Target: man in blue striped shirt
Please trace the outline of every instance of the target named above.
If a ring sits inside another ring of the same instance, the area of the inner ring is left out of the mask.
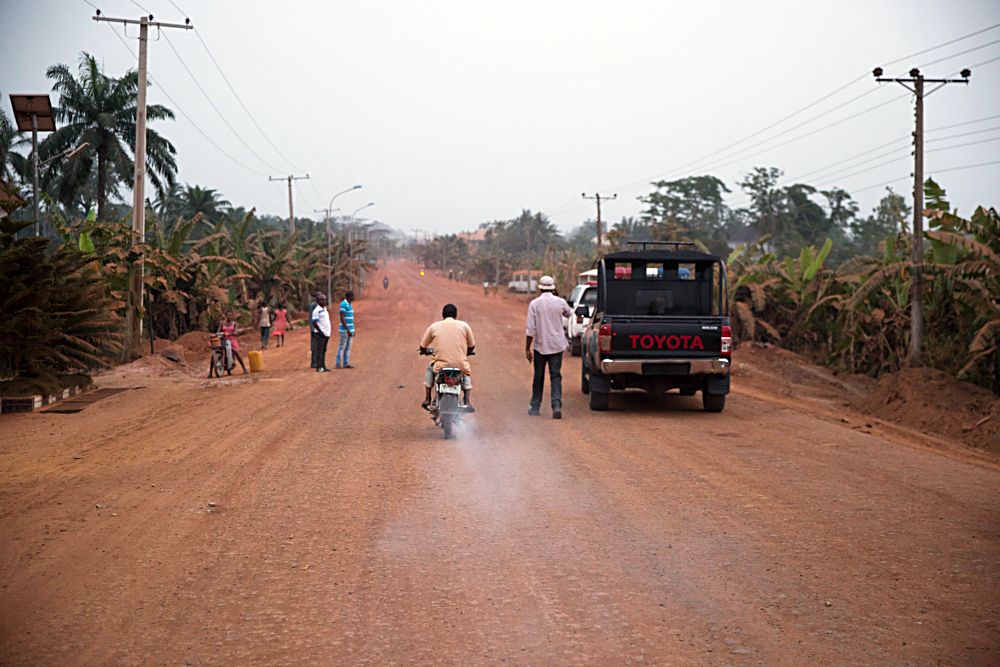
[[[353,291],[346,291],[344,300],[340,303],[339,310],[340,325],[338,330],[340,338],[336,359],[336,368],[354,368],[349,362],[350,350],[355,333],[354,312],[352,304],[354,300],[354,295]]]

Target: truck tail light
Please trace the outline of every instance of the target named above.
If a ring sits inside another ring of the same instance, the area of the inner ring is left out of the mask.
[[[721,342],[720,351],[722,356],[729,357],[731,356],[732,344],[732,339],[731,326],[722,325],[721,330]]]
[[[602,324],[599,331],[598,341],[599,351],[602,353],[608,353],[611,351],[612,329],[611,324]]]

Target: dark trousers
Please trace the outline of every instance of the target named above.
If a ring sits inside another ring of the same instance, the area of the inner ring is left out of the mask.
[[[325,364],[325,360],[329,339],[330,338],[320,333],[313,333],[313,340],[314,345],[313,350],[313,359],[314,363],[313,367],[319,369],[326,368]]]
[[[547,355],[534,351],[533,356],[534,372],[532,389],[531,408],[537,410],[541,405],[544,387],[545,369],[547,364],[551,383],[550,390],[552,409],[561,408],[562,397],[561,370],[563,352]]]
[[[320,363],[318,353],[319,352],[320,340],[323,336],[314,330],[311,330],[310,344],[311,356],[311,368],[314,369],[320,367]]]

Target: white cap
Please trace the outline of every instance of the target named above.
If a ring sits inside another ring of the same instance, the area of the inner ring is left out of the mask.
[[[556,286],[553,277],[545,275],[540,278],[538,285],[539,290],[546,291],[555,290]]]

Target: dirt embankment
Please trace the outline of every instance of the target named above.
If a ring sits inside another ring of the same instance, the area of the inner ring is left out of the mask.
[[[924,368],[914,368],[883,376],[869,394],[855,404],[856,409],[886,420],[902,424],[921,431],[935,434],[1000,455],[1000,397],[981,387],[957,379],[941,371]]]
[[[823,367],[813,364],[800,355],[773,345],[741,345],[734,355],[735,363],[733,374],[735,387],[800,403],[816,404],[835,413],[859,413],[920,432],[1000,455],[1000,397],[981,387],[958,379],[943,372],[926,368],[904,369],[876,380],[862,375],[838,375]]]

